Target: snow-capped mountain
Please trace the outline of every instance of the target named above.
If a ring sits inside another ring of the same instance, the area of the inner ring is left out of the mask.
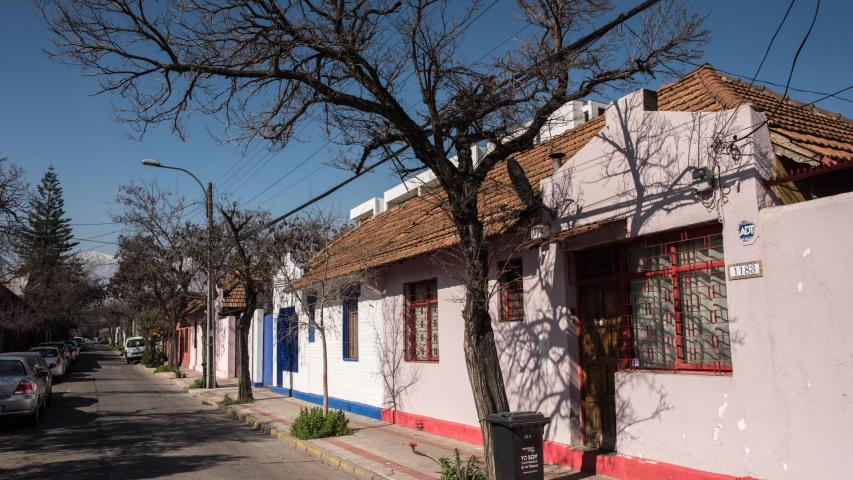
[[[97,279],[105,282],[109,280],[118,268],[116,258],[112,255],[93,250],[78,253],[76,256],[83,261],[85,267],[90,276]]]

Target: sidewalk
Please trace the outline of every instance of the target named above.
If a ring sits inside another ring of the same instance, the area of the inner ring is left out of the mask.
[[[180,387],[185,391],[190,390],[194,382],[202,377],[201,373],[194,370],[185,369],[181,368],[181,372],[185,375],[181,378],[176,378],[175,374],[171,372],[154,373],[155,368],[146,367],[140,364],[137,366],[160,378],[173,380],[176,385]],[[216,381],[218,386],[223,388],[230,387],[236,387],[238,384],[238,378],[217,378]]]
[[[290,426],[302,407],[312,407],[317,405],[274,393],[265,388],[254,388],[253,392],[256,403],[219,408],[235,417],[321,459],[326,463],[359,478],[382,479],[407,479],[428,480],[438,478],[438,465],[429,459],[413,453],[411,444],[415,444],[418,451],[435,458],[453,456],[456,447],[465,461],[471,456],[482,457],[482,447],[348,413],[349,425],[353,432],[350,436],[302,441],[290,436]],[[561,466],[547,465],[545,478],[553,480],[576,480],[580,479],[603,480],[609,478],[580,473]],[[204,403],[217,406],[226,393],[236,399],[236,386],[210,390],[190,389],[190,394],[201,399]]]

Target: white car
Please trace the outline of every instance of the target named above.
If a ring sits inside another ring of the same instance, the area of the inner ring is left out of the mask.
[[[126,362],[130,363],[133,361],[141,361],[145,346],[145,341],[143,337],[129,337],[125,343],[125,350],[124,354],[126,358]]]
[[[59,381],[60,380],[64,379],[66,368],[66,361],[67,361],[57,347],[45,346],[31,348],[30,351],[39,353],[44,357],[51,375]]]

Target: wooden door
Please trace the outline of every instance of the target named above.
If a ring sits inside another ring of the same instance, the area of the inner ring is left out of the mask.
[[[596,282],[580,287],[580,307],[582,363],[582,401],[583,429],[586,446],[607,450],[616,450],[615,373],[617,366],[617,346],[620,311],[618,282]]]

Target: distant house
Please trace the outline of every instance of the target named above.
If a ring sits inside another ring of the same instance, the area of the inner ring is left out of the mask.
[[[28,308],[25,302],[15,292],[3,285],[0,285],[0,352],[27,350],[37,339],[37,332],[34,331],[21,324],[21,316]]]
[[[705,65],[656,91],[640,90],[622,98],[562,132],[543,132],[540,143],[515,158],[548,209],[529,211],[518,201],[503,165],[494,169],[481,196],[481,212],[494,254],[491,311],[506,389],[513,409],[539,411],[550,417],[544,459],[624,478],[843,478],[849,469],[845,451],[853,426],[853,375],[849,375],[852,298],[845,273],[853,264],[853,252],[845,242],[853,233],[853,121],[727,77]],[[353,218],[361,222],[325,251],[323,269],[311,268],[295,282],[276,279],[273,311],[309,320],[317,312],[287,293],[312,289],[318,281],[361,273],[357,284],[342,282],[340,300],[325,312],[330,328],[329,385],[333,407],[476,443],[481,437],[463,354],[463,267],[454,251],[457,235],[443,208],[444,195],[428,174],[417,183],[394,189],[353,209]],[[320,345],[307,325],[280,356],[284,343],[256,344],[254,352],[274,351],[270,384],[278,391],[316,402],[322,392]]]

